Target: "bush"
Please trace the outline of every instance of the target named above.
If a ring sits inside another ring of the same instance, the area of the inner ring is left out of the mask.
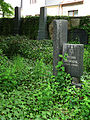
[[[13,67],[10,66],[12,66],[8,59],[5,55],[3,55],[1,48],[0,51],[0,90],[5,91],[3,90],[8,90],[8,91],[15,87],[17,83],[15,80],[16,79],[15,70],[14,71]]]
[[[4,55],[3,54],[1,48],[0,51],[0,90],[3,91],[11,91],[15,88],[18,88],[16,87],[24,82],[22,81],[28,80],[29,74],[29,67],[26,63],[24,59],[25,58],[23,58],[19,56],[13,58],[13,62],[12,62]]]
[[[77,88],[74,86],[70,86],[65,88],[67,89],[63,89],[65,90],[61,92],[62,99],[63,105],[63,107],[66,112],[67,109],[68,119],[69,119],[88,120],[90,119],[89,112],[90,105],[89,104],[90,100],[89,99],[89,93],[90,87],[89,89],[90,85],[90,75],[86,74],[86,75],[84,74],[81,79],[82,83],[83,83],[82,88],[83,89]]]
[[[35,17],[31,16],[26,18],[21,18],[20,31],[20,35],[25,35],[29,37],[31,39],[36,40],[38,35],[39,23],[39,17],[37,16],[33,16]]]
[[[29,67],[30,73],[29,79],[27,79],[24,81],[22,85],[18,86],[17,89],[16,89],[9,93],[5,91],[2,93],[0,93],[0,119],[25,119],[30,119],[35,120],[39,119],[44,120],[50,119],[61,120],[73,119],[84,120],[88,120],[90,119],[89,114],[89,101],[90,103],[89,96],[89,89],[90,85],[89,84],[90,81],[89,76],[90,78],[89,74],[84,74],[81,79],[83,84],[83,89],[75,88],[76,87],[71,85],[71,80],[70,75],[66,74],[64,70],[63,63],[62,61],[59,62],[57,66],[58,72],[57,76],[51,76],[52,74],[52,70],[51,65],[47,65],[42,61],[44,60],[37,60],[34,64],[34,65]],[[23,71],[25,68],[22,62],[23,61],[24,63],[24,59],[19,56],[17,58],[16,55],[13,59],[14,62],[13,62],[17,69],[18,73],[22,73],[22,69]],[[29,81],[27,82],[26,80],[27,80]],[[20,63],[18,62],[21,61]],[[21,62],[21,66],[20,64]],[[21,71],[20,69],[21,67]]]
[[[90,45],[85,45],[84,54],[84,59],[83,57],[84,63],[84,69],[86,72],[90,72]]]
[[[8,56],[8,58],[12,57],[13,55],[20,54],[22,56],[31,60],[35,60],[34,61],[38,59],[39,59],[39,60],[43,58],[45,63],[52,63],[52,57],[53,57],[52,55],[53,51],[52,53],[53,49],[52,40],[31,40],[27,37],[23,36],[18,36],[18,35],[16,36],[12,36],[1,39],[0,44],[0,48],[3,49],[4,54]]]

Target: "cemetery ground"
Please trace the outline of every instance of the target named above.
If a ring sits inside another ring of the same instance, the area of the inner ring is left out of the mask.
[[[90,98],[89,100],[90,94],[89,92],[90,88],[90,45],[85,45],[84,48],[84,59],[83,57],[84,65],[84,70],[83,75],[81,78],[82,88],[77,88],[70,83],[72,79],[69,74],[65,73],[65,69],[63,66],[63,62],[61,61],[57,64],[58,73],[56,77],[54,76],[52,71],[53,67],[53,45],[52,40],[30,40],[25,36],[11,36],[7,37],[4,36],[0,37],[0,120],[54,120],[89,120],[90,118],[89,114],[90,106]],[[62,57],[62,55],[59,56]]]

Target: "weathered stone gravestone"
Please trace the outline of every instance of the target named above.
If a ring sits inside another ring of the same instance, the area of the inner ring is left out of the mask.
[[[67,60],[64,60],[64,65],[67,73],[71,73],[70,74],[73,78],[73,82],[77,83],[81,82],[79,80],[81,76],[83,73],[83,59],[84,45],[82,44],[63,44],[63,56],[66,52],[67,56]]]
[[[14,22],[15,20],[14,25],[14,34],[19,34],[20,23],[21,15],[21,8],[19,7],[15,7],[15,18]]]
[[[60,54],[62,54],[63,43],[67,43],[67,33],[68,27],[67,29],[68,25],[68,24],[67,20],[54,20],[53,23],[53,73],[56,77],[57,73],[56,66],[57,65],[59,60],[60,60],[59,55]]]
[[[85,30],[81,29],[72,29],[74,30],[69,30],[68,33],[68,41],[76,41],[81,43],[82,44],[87,44],[88,42],[88,36]]]
[[[47,35],[47,8],[43,7],[40,8],[40,13],[39,26],[38,36],[37,39],[40,40],[47,39],[48,38]]]

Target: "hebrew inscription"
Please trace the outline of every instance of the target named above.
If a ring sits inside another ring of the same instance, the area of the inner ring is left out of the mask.
[[[83,56],[84,46],[81,44],[64,44],[63,47],[63,56],[66,52],[67,56],[67,60],[64,60],[64,64],[66,71],[67,72],[71,74],[71,76],[76,77],[80,77],[83,73]]]

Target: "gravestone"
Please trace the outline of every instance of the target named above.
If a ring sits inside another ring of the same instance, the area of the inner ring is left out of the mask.
[[[19,34],[20,23],[21,17],[21,8],[19,7],[15,7],[15,14],[14,27],[14,34]]]
[[[68,41],[76,41],[81,43],[82,44],[88,44],[88,36],[85,30],[81,29],[72,29],[74,30],[69,30],[68,33]]]
[[[21,8],[19,7],[15,7],[15,18],[16,20],[20,20],[21,18]]]
[[[53,23],[53,73],[56,77],[57,73],[56,66],[57,65],[59,60],[60,60],[59,55],[60,54],[62,54],[63,43],[67,43],[67,34],[68,24],[67,20],[54,20]]]
[[[43,7],[40,8],[40,13],[39,26],[38,36],[37,39],[40,40],[47,39],[48,38],[47,35],[47,8]]]
[[[81,76],[83,73],[83,59],[84,45],[82,44],[63,44],[63,56],[66,52],[67,56],[67,60],[64,60],[64,64],[66,72],[69,73],[70,73],[70,74],[73,78],[73,82],[77,83],[81,82],[79,80]]]

